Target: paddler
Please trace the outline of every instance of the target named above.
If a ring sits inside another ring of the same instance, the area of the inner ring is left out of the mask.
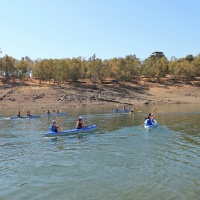
[[[58,127],[56,124],[56,122],[57,121],[53,120],[51,125],[50,126],[50,131],[53,132],[58,132],[59,128],[63,125],[61,123]]]
[[[76,124],[76,128],[79,129],[86,127],[87,126],[83,125],[83,120],[81,119],[84,119],[80,116],[77,121]]]

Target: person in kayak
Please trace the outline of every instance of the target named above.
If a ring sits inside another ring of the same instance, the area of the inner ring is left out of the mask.
[[[154,123],[154,121],[155,115],[152,115],[150,112],[148,116],[150,118],[152,123]]]
[[[82,119],[84,119],[80,116],[77,121],[76,124],[76,128],[79,129],[86,127],[85,124],[84,124]]]
[[[152,125],[152,120],[150,116],[149,116],[145,118],[145,120],[144,124],[148,126]]]
[[[21,116],[20,110],[17,114],[17,117],[20,118]]]
[[[56,121],[54,119],[52,122],[52,125],[50,125],[50,131],[53,132],[58,132],[58,131],[62,124],[61,124],[58,126],[56,125]]]
[[[134,107],[133,107],[131,110],[132,113],[137,111],[136,110]]]
[[[49,110],[48,109],[46,114],[51,114]]]
[[[30,118],[31,115],[30,111],[27,111],[27,116],[29,116]]]
[[[58,109],[56,111],[57,115],[58,114],[62,111]]]

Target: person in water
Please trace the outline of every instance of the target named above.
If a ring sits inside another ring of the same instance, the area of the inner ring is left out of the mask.
[[[83,122],[82,117],[80,116],[77,121],[76,124],[76,128],[79,129],[86,127],[86,126]]]
[[[21,116],[20,110],[17,114],[17,117],[20,118]]]
[[[63,125],[62,124],[58,125],[60,126],[56,125],[56,121],[54,120],[53,119],[51,126],[50,127],[50,131],[53,132],[59,132],[59,128]]]
[[[30,118],[31,115],[30,111],[27,111],[27,116],[29,116]]]

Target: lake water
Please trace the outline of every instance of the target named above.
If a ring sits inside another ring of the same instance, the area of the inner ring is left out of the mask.
[[[40,199],[57,200],[139,200],[147,199],[150,200],[166,199],[183,200],[200,200],[200,105],[178,105],[161,105],[157,106],[157,112],[156,116],[159,126],[150,130],[145,130],[142,125],[145,117],[148,113],[155,109],[155,106],[140,107],[143,112],[134,115],[126,114],[118,114],[112,113],[112,108],[105,107],[93,108],[87,108],[66,110],[68,113],[67,117],[62,117],[63,125],[63,129],[69,129],[74,127],[78,116],[81,114],[88,124],[99,124],[99,130],[93,133],[89,133],[77,136],[65,136],[54,138],[46,138],[42,135],[48,131],[50,123],[56,117],[42,117],[38,119],[11,120],[1,117],[0,122],[0,200],[27,200],[31,199],[36,200]],[[7,111],[3,114],[8,114]]]

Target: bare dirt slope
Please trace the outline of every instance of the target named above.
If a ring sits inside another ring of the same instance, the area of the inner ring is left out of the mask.
[[[136,106],[134,105],[151,104],[176,103],[200,103],[200,88],[198,84],[191,84],[180,83],[174,84],[169,82],[164,84],[150,83],[143,82],[135,83],[126,83],[123,85],[113,84],[95,85],[88,82],[78,83],[74,85],[66,84],[59,85],[39,84],[38,80],[31,79],[33,80],[26,82],[23,84],[16,83],[8,84],[0,84],[0,109],[12,108],[16,108],[22,106],[30,107],[32,106],[47,107],[51,106],[52,107],[67,106],[65,107],[82,106],[87,106],[107,104],[126,104]]]

